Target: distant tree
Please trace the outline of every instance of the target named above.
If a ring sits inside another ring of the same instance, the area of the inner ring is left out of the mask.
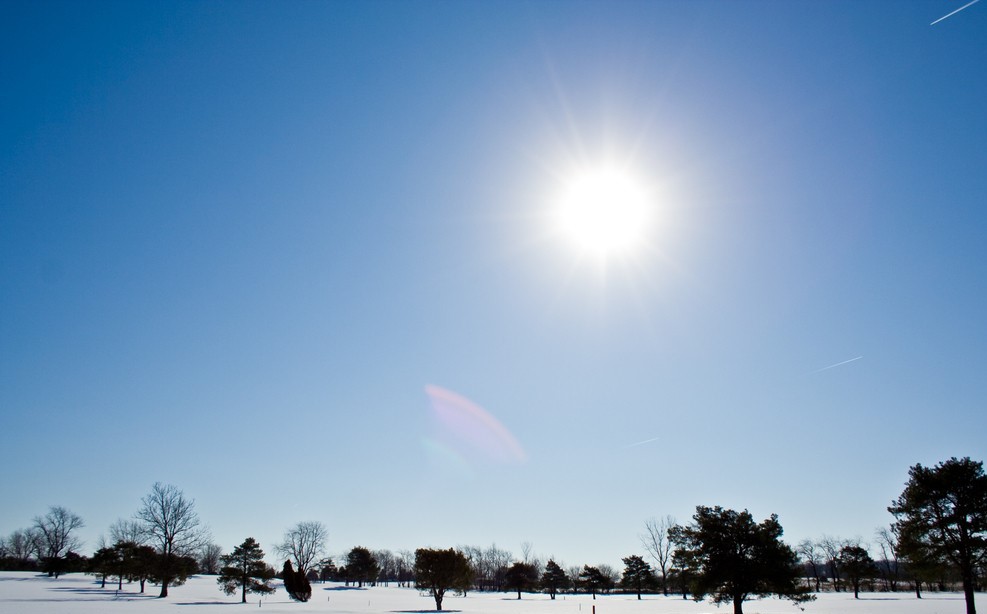
[[[68,553],[81,547],[82,543],[76,533],[78,529],[85,527],[82,518],[62,506],[51,506],[45,516],[34,517],[33,532],[35,544],[43,570],[47,572],[49,577],[53,576],[57,578],[65,567],[64,559]]]
[[[607,580],[598,567],[592,567],[585,564],[578,576],[579,583],[586,591],[591,593],[594,600],[596,599],[596,595],[606,586]]]
[[[290,560],[286,560],[282,570],[282,578],[285,589],[291,599],[302,602],[306,602],[311,598],[312,592],[311,585],[304,572],[293,568]]]
[[[267,594],[272,593],[276,590],[268,584],[276,575],[276,571],[263,561],[264,552],[254,538],[248,537],[242,544],[234,548],[232,553],[220,557],[221,567],[217,581],[221,589],[228,595],[233,595],[239,588],[241,593],[241,603],[246,603],[246,596],[248,592],[260,594]]]
[[[107,577],[119,574],[121,584],[122,584],[123,570],[122,558],[119,551],[112,547],[103,547],[94,552],[88,563],[86,573],[99,577],[101,581],[101,588],[105,588]]]
[[[568,578],[564,570],[551,558],[546,565],[543,573],[541,577],[541,584],[544,590],[548,591],[551,599],[554,600],[558,591],[564,588],[568,585]]]
[[[153,547],[136,543],[131,541],[118,541],[113,547],[120,552],[122,570],[127,580],[137,580],[140,584],[140,593],[144,594],[146,581],[152,577],[159,563],[160,557]]]
[[[144,532],[157,547],[160,557],[152,575],[161,585],[160,598],[167,597],[169,585],[182,583],[187,576],[195,573],[198,564],[192,556],[208,538],[207,532],[201,525],[195,509],[194,500],[186,498],[183,492],[175,486],[155,483],[150,493],[142,499],[142,504],[136,514],[136,519],[143,524]],[[195,564],[190,572],[186,559],[190,558]]]
[[[328,529],[319,521],[302,521],[286,531],[282,543],[275,545],[275,551],[282,556],[292,560],[297,571],[306,572],[312,565],[326,556],[326,545],[328,538]]]
[[[853,588],[855,599],[859,599],[860,588],[863,581],[871,579],[878,572],[877,567],[869,553],[861,545],[844,545],[840,552],[840,559],[843,572]]]
[[[371,552],[366,547],[358,546],[351,549],[347,556],[347,562],[346,566],[351,579],[357,582],[359,587],[362,587],[364,583],[374,582],[379,574],[379,565]]]
[[[506,585],[516,591],[518,596],[518,600],[520,600],[522,591],[526,591],[535,586],[538,581],[538,570],[531,564],[523,562],[516,562],[506,570],[505,581]]]
[[[333,561],[329,556],[317,562],[317,567],[319,570],[319,574],[320,582],[324,582],[334,580],[336,579],[338,572],[337,568]]]
[[[677,547],[677,553],[687,564],[693,575],[691,586],[693,597],[697,602],[709,594],[715,604],[733,602],[734,614],[742,614],[744,601],[753,596],[763,597],[774,594],[787,598],[798,604],[815,598],[799,582],[798,560],[794,551],[781,540],[782,530],[775,514],[757,525],[748,511],[738,512],[720,507],[698,506],[691,525],[672,529],[670,536]]]
[[[622,583],[625,588],[633,590],[636,592],[638,600],[640,600],[642,591],[651,588],[655,585],[657,579],[653,570],[649,564],[640,556],[633,555],[622,559],[625,566],[622,578]]]
[[[146,543],[148,537],[144,523],[134,519],[118,519],[109,528],[110,541],[113,543],[129,542],[140,545]]]
[[[821,558],[822,554],[818,545],[813,541],[809,539],[805,539],[796,546],[796,551],[812,575],[815,585],[815,592],[821,592],[821,580],[820,567],[822,564]]]
[[[977,583],[977,569],[987,564],[987,481],[982,462],[954,457],[931,468],[917,464],[910,468],[908,481],[903,492],[888,509],[896,518],[895,529],[899,537],[899,548],[905,559],[919,567],[930,566],[939,561],[947,561],[958,569],[961,578],[966,604],[966,614],[976,614],[974,596]]]
[[[220,573],[220,569],[222,553],[222,547],[214,543],[206,543],[200,548],[198,557],[199,567],[199,573],[210,575],[215,575]]]
[[[379,570],[376,580],[386,586],[388,586],[390,581],[397,581],[397,560],[393,552],[384,548],[380,550],[375,550],[371,552],[373,559],[377,562]]]
[[[841,579],[843,574],[840,553],[843,547],[850,543],[846,540],[824,535],[818,542],[819,547],[825,555],[825,561],[829,571],[829,575],[833,582],[834,591],[839,592],[843,589]]]
[[[31,559],[35,553],[37,540],[34,538],[32,529],[26,530],[16,530],[11,533],[5,541],[5,557],[8,561],[7,565],[11,571],[32,571],[36,569],[36,563]]]
[[[881,558],[878,562],[880,573],[885,583],[886,590],[893,592],[897,592],[901,573],[901,566],[899,562],[898,547],[898,542],[896,534],[886,526],[878,529],[875,533],[876,540],[881,553]]]
[[[151,572],[148,578],[151,582],[162,585],[166,577],[171,587],[182,586],[188,578],[196,574],[198,570],[198,562],[194,556],[182,556],[174,555],[168,556],[160,552],[156,552],[151,562]]]
[[[444,595],[448,589],[457,589],[466,590],[472,582],[471,570],[466,558],[463,553],[451,548],[446,550],[419,548],[415,553],[414,573],[415,579],[415,585],[419,590],[428,591],[435,600],[436,611],[441,611]]]
[[[645,524],[645,533],[640,536],[641,544],[657,564],[656,570],[660,575],[660,581],[663,594],[668,597],[669,592],[668,573],[672,564],[673,545],[668,535],[668,530],[677,525],[676,521],[670,514],[660,519],[656,518],[649,519]]]

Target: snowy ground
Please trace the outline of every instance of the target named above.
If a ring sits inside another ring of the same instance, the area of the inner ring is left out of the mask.
[[[434,600],[413,589],[390,587],[358,589],[330,583],[313,585],[313,599],[305,604],[291,602],[282,589],[260,601],[253,595],[248,595],[248,605],[241,604],[239,595],[228,597],[219,590],[214,577],[198,576],[171,590],[168,599],[156,599],[156,587],[148,585],[146,594],[140,596],[138,584],[124,584],[124,590],[118,594],[113,583],[102,590],[98,581],[90,576],[71,574],[56,580],[30,573],[0,572],[0,612],[14,614],[128,614],[132,613],[215,614],[259,609],[266,613],[330,612],[348,614],[423,614],[434,610]],[[525,594],[520,602],[510,593],[471,593],[465,598],[450,594],[443,603],[445,610],[469,614],[593,614],[594,605],[596,614],[732,614],[731,606],[716,607],[707,602],[698,603],[678,597],[646,596],[639,602],[634,596],[621,595],[599,596],[595,602],[588,595],[560,596],[553,602],[546,595]],[[965,610],[962,594],[954,593],[927,594],[919,601],[910,593],[869,593],[854,601],[852,595],[827,593],[804,606],[806,614],[963,614]],[[746,602],[745,614],[802,614],[791,602],[768,599]],[[987,606],[987,595],[979,594],[979,600]]]

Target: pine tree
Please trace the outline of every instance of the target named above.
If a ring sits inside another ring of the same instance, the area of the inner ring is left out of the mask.
[[[968,457],[958,459],[954,457],[931,468],[917,464],[909,469],[909,479],[901,495],[888,510],[896,517],[895,530],[899,536],[899,547],[910,568],[921,570],[933,569],[945,563],[955,566],[961,577],[965,597],[967,614],[975,614],[975,591],[977,587],[977,570],[987,558],[987,481],[982,462],[972,460]]]
[[[733,602],[734,614],[742,614],[742,602],[753,596],[766,596],[774,594],[791,600],[796,604],[815,599],[801,583],[797,555],[788,545],[781,541],[782,529],[775,514],[757,525],[748,511],[738,512],[720,507],[698,506],[692,526],[675,526],[670,532],[671,539],[677,546],[675,558],[690,577],[693,597],[697,601],[709,594],[716,604]]]
[[[552,600],[554,600],[559,589],[564,588],[568,583],[568,578],[565,572],[555,561],[550,559],[547,564],[541,578],[541,584],[543,588],[548,591]]]
[[[869,553],[860,545],[849,544],[842,547],[840,551],[841,566],[854,591],[854,598],[859,599],[860,586],[864,580],[872,578],[878,572],[878,568]]]
[[[252,537],[248,537],[241,545],[237,546],[231,554],[220,556],[222,566],[217,581],[221,589],[228,595],[232,595],[239,587],[241,591],[241,602],[246,604],[246,596],[248,592],[263,594],[273,593],[275,589],[268,584],[275,575],[275,571],[263,561],[264,553],[259,544]]]
[[[507,585],[517,591],[519,601],[520,600],[522,591],[534,586],[538,580],[538,573],[536,568],[532,564],[521,562],[516,562],[505,572],[505,581]]]
[[[621,559],[625,565],[625,569],[622,578],[622,584],[627,588],[635,589],[639,601],[643,590],[651,587],[656,583],[657,579],[651,566],[640,556],[635,555]]]

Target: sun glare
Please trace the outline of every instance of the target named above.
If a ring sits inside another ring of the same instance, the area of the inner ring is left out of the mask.
[[[628,173],[615,169],[599,169],[578,174],[564,187],[556,207],[556,221],[559,231],[579,247],[600,257],[627,253],[642,244],[649,219],[649,209],[648,194],[643,185]]]

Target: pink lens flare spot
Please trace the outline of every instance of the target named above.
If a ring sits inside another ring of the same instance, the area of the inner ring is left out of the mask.
[[[510,431],[491,414],[469,399],[451,391],[434,385],[426,385],[425,390],[431,404],[433,415],[446,436],[450,439],[449,444],[460,450],[464,455],[472,456],[499,463],[511,464],[524,462],[528,457],[520,444]]]

